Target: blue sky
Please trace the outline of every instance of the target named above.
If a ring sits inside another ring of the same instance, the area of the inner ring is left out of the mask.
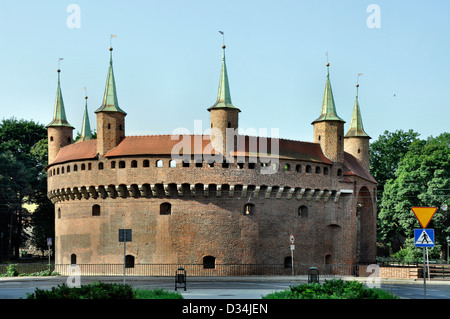
[[[346,121],[345,131],[349,126],[354,102],[357,74],[361,72],[359,98],[365,130],[374,140],[386,130],[392,131],[413,129],[424,138],[448,131],[450,114],[449,101],[446,97],[450,83],[448,58],[450,53],[449,28],[450,1],[403,1],[359,0],[323,1],[277,0],[215,1],[211,0],[121,1],[59,1],[17,1],[3,2],[0,11],[0,118],[16,118],[36,121],[45,125],[51,121],[56,92],[58,60],[61,56],[61,83],[68,121],[80,132],[86,86],[91,125],[94,130],[96,121],[94,112],[101,104],[108,69],[110,34],[118,35],[112,40],[114,65],[119,104],[128,114],[126,118],[126,135],[170,134],[176,128],[186,128],[193,133],[195,120],[202,120],[204,131],[209,125],[209,107],[215,103],[220,73],[222,36],[217,31],[224,30],[227,49],[227,65],[233,104],[241,109],[240,128],[264,129],[279,128],[279,137],[312,142],[313,129],[311,123],[320,113],[326,74],[326,51],[330,62],[330,75],[338,115]],[[367,21],[374,12],[366,12],[369,4],[376,4],[380,10],[379,28],[369,28]],[[70,27],[74,11],[67,10],[72,3],[79,8],[79,27]]]

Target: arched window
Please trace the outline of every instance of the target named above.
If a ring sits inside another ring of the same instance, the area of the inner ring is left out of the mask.
[[[143,167],[149,167],[149,160],[144,160],[143,163]]]
[[[163,167],[163,161],[161,160],[157,160],[156,163],[156,167],[160,168]]]
[[[135,262],[135,257],[132,255],[126,255],[125,258],[125,268],[134,268]]]
[[[324,175],[328,175],[329,170],[328,167],[324,167],[323,172]]]
[[[162,203],[160,206],[160,215],[171,215],[171,204],[166,202],[167,203]]]
[[[316,174],[320,174],[321,172],[321,167],[320,166],[316,166],[315,171]]]
[[[244,215],[252,215],[255,211],[255,205],[251,203],[248,203],[244,205]]]
[[[206,269],[215,269],[215,257],[211,256],[204,256],[203,259],[203,268]]]
[[[77,263],[77,258],[76,254],[71,254],[71,263],[72,265],[76,265]]]
[[[113,161],[111,163],[111,169],[115,169],[116,163],[117,162]]]
[[[64,166],[62,166],[61,169],[61,174],[64,174]]]
[[[81,164],[81,170],[85,170],[86,168],[85,164],[83,164],[85,163]]]
[[[125,161],[119,161],[119,168],[125,168]]]
[[[286,257],[284,259],[284,268],[289,269],[293,268],[292,267],[292,257],[290,256]]]
[[[308,207],[303,205],[298,208],[298,213],[299,217],[305,218],[308,217]]]
[[[290,171],[290,164],[287,164],[287,162],[284,166],[284,170],[286,171]]]
[[[71,137],[67,137],[67,142],[70,143],[71,143]]]
[[[58,208],[58,219],[62,218],[61,217],[61,208]]]
[[[342,171],[343,170],[339,169],[337,171],[337,176],[341,176],[342,175]]]
[[[92,206],[92,216],[100,216],[100,206],[97,204],[96,204]]]
[[[78,167],[76,163],[74,166],[74,171],[77,171],[78,169]]]
[[[131,161],[131,166],[132,168],[136,168],[137,166],[137,162],[138,161],[135,160]]]
[[[176,161],[174,160],[170,160],[169,163],[169,167],[171,168],[175,168],[176,166]]]
[[[100,162],[98,165],[98,169],[101,170],[103,170],[104,166],[103,162]]]
[[[60,171],[59,166],[57,169],[57,175],[59,175]]]
[[[67,173],[71,172],[70,171],[70,165],[68,165],[67,168]]]
[[[312,166],[308,165],[306,167],[306,173],[311,173],[311,167]]]
[[[51,143],[54,139],[53,136],[51,136],[50,139]]]
[[[92,164],[90,163],[88,163],[88,170],[91,170],[92,168]]]

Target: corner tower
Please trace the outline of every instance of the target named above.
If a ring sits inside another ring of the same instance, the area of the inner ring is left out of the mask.
[[[240,110],[232,104],[228,79],[225,57],[225,45],[222,46],[223,51],[222,64],[218,92],[217,102],[207,110],[210,112],[211,136],[211,142],[214,149],[223,154],[227,154],[236,148],[237,142],[238,119]],[[227,137],[227,128],[229,134],[234,134],[228,136],[233,138],[233,140],[228,140]]]
[[[88,97],[86,95],[85,100],[85,106],[82,124],[82,128],[81,131],[80,136],[76,141],[76,143],[89,140],[93,138],[92,135],[89,118],[87,107],[87,101]]]
[[[367,171],[371,170],[370,169],[369,140],[372,138],[364,131],[361,113],[358,100],[358,92],[359,84],[356,84],[356,97],[354,105],[352,117],[349,129],[344,139],[344,148],[345,152],[349,153],[354,156]]]
[[[60,74],[61,70],[59,69],[57,70],[58,76],[57,91],[56,96],[53,119],[51,123],[46,126],[48,134],[48,162],[49,164],[53,162],[61,148],[72,143],[73,135],[73,131],[74,127],[69,124],[66,117],[65,109],[60,84]]]
[[[113,47],[110,47],[110,63],[107,78],[103,101],[102,106],[95,111],[97,115],[97,151],[101,156],[118,145],[121,139],[125,137],[125,118],[126,114],[119,106],[118,102],[113,69],[112,56]]]
[[[337,114],[333,95],[331,85],[329,73],[329,63],[327,63],[327,75],[321,114],[319,118],[312,122],[314,129],[314,138],[313,136],[314,143],[319,143],[324,154],[327,158],[334,162],[344,163],[344,125],[345,121],[340,118]]]

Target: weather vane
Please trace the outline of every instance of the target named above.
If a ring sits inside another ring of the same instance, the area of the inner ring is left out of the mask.
[[[220,34],[222,34],[223,40],[223,46],[225,46],[224,36],[224,32],[223,31],[219,31]]]
[[[60,62],[65,58],[59,58],[58,63],[58,71],[60,68]]]
[[[112,47],[112,38],[116,38],[118,36],[111,34],[110,39],[110,47]]]
[[[363,73],[358,73],[357,78],[357,86],[359,86],[359,77],[363,75]]]

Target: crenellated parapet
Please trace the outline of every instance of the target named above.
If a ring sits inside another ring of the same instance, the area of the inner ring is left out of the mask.
[[[268,185],[216,184],[182,184],[172,183],[164,184],[160,183],[152,184],[146,183],[144,184],[131,184],[87,186],[76,186],[52,190],[48,193],[48,197],[53,203],[70,200],[95,199],[99,198],[104,199],[108,198],[112,199],[119,198],[178,198],[182,197],[187,198],[213,197],[222,198],[236,198],[234,199],[249,198],[288,200],[320,201],[327,202],[330,200],[336,203],[340,200],[341,190],[315,189],[311,189],[289,186]],[[347,190],[347,193],[352,193],[352,190]]]

